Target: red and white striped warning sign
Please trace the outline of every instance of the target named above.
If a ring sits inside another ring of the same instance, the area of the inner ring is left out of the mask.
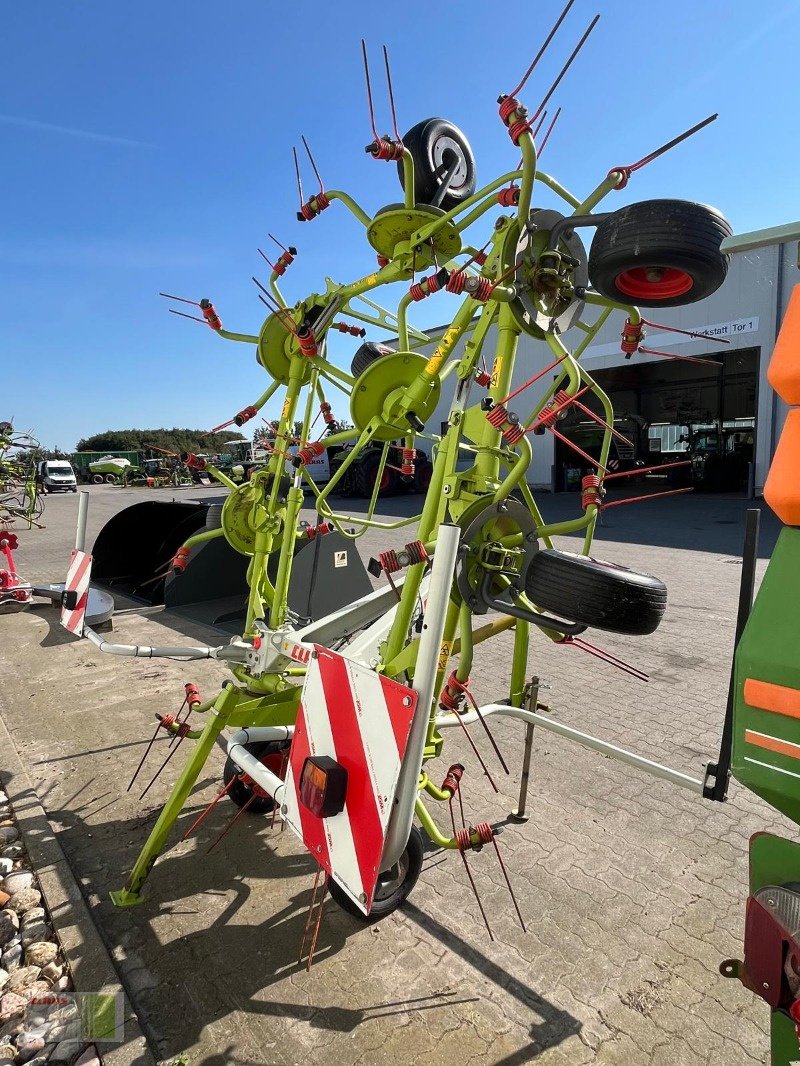
[[[311,854],[365,913],[369,913],[374,895],[386,833],[417,700],[416,692],[336,653],[317,645],[306,675],[287,769],[285,799],[286,821],[301,838]],[[347,770],[347,787],[344,810],[330,817],[317,817],[301,803],[299,793],[301,776],[307,756],[329,756]]]
[[[62,601],[61,625],[71,633],[82,636],[91,575],[92,555],[81,551],[72,550]]]

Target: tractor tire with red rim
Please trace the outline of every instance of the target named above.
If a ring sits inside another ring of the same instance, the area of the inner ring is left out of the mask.
[[[373,899],[372,907],[369,915],[365,915],[345,891],[333,880],[329,880],[329,892],[335,903],[345,911],[361,921],[367,923],[386,917],[401,905],[412,890],[421,872],[424,851],[422,835],[416,827],[412,826],[410,837],[397,866],[379,876]]]
[[[352,494],[359,497],[370,498],[373,492],[380,464],[380,458],[378,454],[372,454],[368,453],[351,468],[352,473],[351,488]],[[391,495],[396,491],[399,479],[397,472],[389,467],[388,459],[382,473],[379,493],[381,497]]]
[[[616,564],[554,549],[542,549],[535,554],[526,574],[526,595],[541,610],[546,610],[566,620],[611,632],[634,635],[645,635],[654,632],[660,623],[666,607],[667,589],[659,579]]]
[[[247,812],[258,815],[271,813],[274,808],[274,800],[268,796],[257,796],[253,799],[253,789],[249,777],[242,780],[243,774],[230,757],[226,761],[223,773],[223,782],[226,786],[233,782],[227,793],[228,797],[240,808],[249,803]],[[252,743],[244,746],[246,751],[258,759],[274,773],[280,777],[284,776],[290,745],[289,741]]]
[[[358,377],[375,361],[385,355],[390,354],[395,354],[395,349],[389,347],[375,342],[364,342],[358,349],[353,357],[351,365],[351,372],[354,377]]]
[[[727,275],[729,256],[720,251],[721,242],[733,232],[723,215],[711,207],[687,201],[660,199],[638,202],[617,210],[598,225],[589,253],[588,270],[592,286],[603,296],[613,301],[635,306],[664,307],[686,305],[708,297],[721,286]]]

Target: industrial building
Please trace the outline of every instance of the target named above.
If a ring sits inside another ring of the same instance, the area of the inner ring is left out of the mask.
[[[620,333],[625,320],[622,312],[612,314],[582,356],[581,363],[610,396],[618,422],[616,428],[631,444],[614,443],[610,465],[617,469],[633,462],[639,465],[680,460],[685,452],[705,458],[709,475],[700,489],[760,496],[787,410],[768,385],[766,370],[792,288],[800,281],[797,239],[733,253],[725,283],[710,298],[684,307],[641,310],[645,318],[661,325],[704,334],[699,339],[648,325],[644,345],[680,358],[636,354],[627,359],[620,348]],[[532,437],[534,455],[529,481],[537,487],[559,491],[573,487],[578,475],[574,451],[550,434]],[[514,378],[515,389],[553,360],[547,344],[523,333],[520,339]],[[597,439],[596,426],[587,418],[572,415],[558,429],[589,453],[586,443]],[[542,387],[537,384],[508,405],[524,418],[529,412]],[[453,389],[445,386],[442,401],[429,424],[437,429],[446,418]],[[575,327],[564,335],[564,343],[572,350],[584,335]],[[487,364],[491,365],[493,342],[491,333],[484,348]],[[583,317],[590,322],[597,312],[587,307]]]

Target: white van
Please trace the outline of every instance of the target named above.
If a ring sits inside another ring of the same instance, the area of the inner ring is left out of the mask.
[[[37,480],[43,492],[47,493],[61,490],[66,491],[77,492],[77,482],[75,473],[69,461],[49,459],[39,462],[37,469]]]

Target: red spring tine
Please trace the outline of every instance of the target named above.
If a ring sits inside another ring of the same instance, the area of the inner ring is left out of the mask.
[[[545,134],[541,144],[538,150],[538,154],[540,157],[555,126],[562,111],[561,107],[559,107],[556,112]]]
[[[329,876],[326,872],[322,885],[322,892],[317,914],[317,918],[311,943],[306,968],[308,973],[312,965],[327,897],[327,892]]]
[[[495,834],[493,832],[492,840],[500,867],[505,880],[523,932],[527,932],[525,924],[516,898],[512,887],[511,882],[501,855]]]
[[[223,788],[219,790],[215,797],[211,802],[201,813],[198,817],[189,827],[183,835],[181,841],[186,840],[192,833],[205,819],[215,807],[218,803],[230,790],[238,779],[235,775]]]
[[[366,84],[370,122],[373,135],[376,142],[380,140],[376,127],[374,113],[374,108],[372,92],[366,45],[365,41],[362,37],[361,42]]]
[[[598,469],[606,473],[606,468],[601,465],[599,461],[590,456],[557,430],[551,426],[545,427],[554,435],[583,458]]]
[[[722,366],[723,364],[717,360],[680,355],[676,355],[640,346],[638,350],[642,354],[651,355],[679,361],[696,363],[705,366]]]
[[[323,182],[306,139],[301,133],[301,139],[310,161],[311,165],[320,187],[320,193],[324,194],[325,191]]]
[[[228,824],[207,849],[206,854],[210,853],[230,831],[238,820],[242,816],[257,797],[255,792],[254,792],[229,822]]]
[[[627,445],[633,446],[631,441],[618,431],[616,430],[603,419],[589,408],[578,401],[573,401],[575,406],[600,425],[607,429],[618,439]]]
[[[681,329],[677,327],[665,325],[641,318],[641,324],[669,332],[677,333],[699,339],[702,339],[716,343],[728,345],[732,342],[726,338],[715,337],[694,331]]]
[[[138,776],[161,729],[161,722],[159,721],[155,731],[150,741],[126,790],[129,793]]]
[[[275,265],[271,261],[261,249],[257,248],[258,252],[261,256],[267,263],[274,272],[276,269]]]
[[[504,771],[507,776],[510,772],[506,763],[486,720],[481,711],[470,689],[467,686],[464,690],[467,697],[477,715],[478,719],[482,725]]]
[[[459,845],[459,852],[462,858],[467,876],[491,941],[495,940],[485,911],[480,898],[473,876],[466,858],[465,849]],[[457,841],[460,835],[455,828],[455,821],[452,804],[453,798],[451,794],[449,804],[454,837]],[[461,806],[462,816],[462,824],[463,822],[463,801]],[[461,791],[459,788],[459,798],[461,803]],[[465,831],[469,835],[468,830]]]
[[[551,363],[527,381],[521,386],[499,402],[504,405],[514,398],[531,385],[540,379],[557,366],[566,358],[569,353],[565,352],[565,354]]]
[[[692,487],[670,490],[617,500],[602,504],[601,511],[611,507],[615,507],[637,502],[643,502],[651,500],[658,497],[664,497],[690,493],[694,491]]]
[[[199,302],[179,297],[161,292],[159,292],[159,295],[165,298],[188,304],[199,307],[200,306]]]
[[[292,150],[295,170],[299,196],[301,209],[305,204],[302,182],[301,178],[298,158],[296,149],[293,145]]]
[[[285,252],[289,252],[289,249],[280,242],[272,233],[267,233],[268,237],[280,248]]]
[[[594,18],[575,47],[553,83],[530,121],[531,123],[536,120],[550,99],[595,27],[600,18],[598,13]]]
[[[627,167],[621,168],[613,168],[631,173],[643,167],[707,126],[713,122],[719,117],[716,112],[647,155],[637,162]]]
[[[202,324],[207,324],[204,319],[200,318],[196,316],[189,315],[183,312],[169,308],[169,312],[186,318],[192,320],[199,322]]]
[[[638,677],[645,682],[649,682],[649,676],[642,671],[628,663],[618,657],[613,655],[605,650],[593,645],[579,637],[575,637],[574,641],[578,646],[585,647],[593,651],[601,653],[605,660],[609,663],[627,671]]]
[[[172,757],[178,750],[182,742],[185,738],[186,733],[182,733],[175,747],[170,747],[169,752],[161,765],[153,777],[140,796],[140,800],[144,798],[144,797],[160,775]]]
[[[383,52],[386,74],[392,121],[395,137],[398,142],[401,142],[401,137],[399,133],[397,122],[392,82],[387,47],[383,44]]]
[[[458,711],[453,711],[460,724],[469,743],[485,774],[495,793],[499,793],[499,790],[494,781],[487,766],[480,753],[467,727]]]
[[[676,462],[649,466],[650,467],[636,468],[629,471],[620,471],[606,474],[604,480],[607,481],[617,478],[629,477],[654,472],[661,472],[665,470],[691,465],[691,460],[685,460]]]
[[[517,86],[507,95],[513,98],[522,89],[552,40],[563,21],[574,3],[574,0],[568,0],[567,4],[532,62]]]

